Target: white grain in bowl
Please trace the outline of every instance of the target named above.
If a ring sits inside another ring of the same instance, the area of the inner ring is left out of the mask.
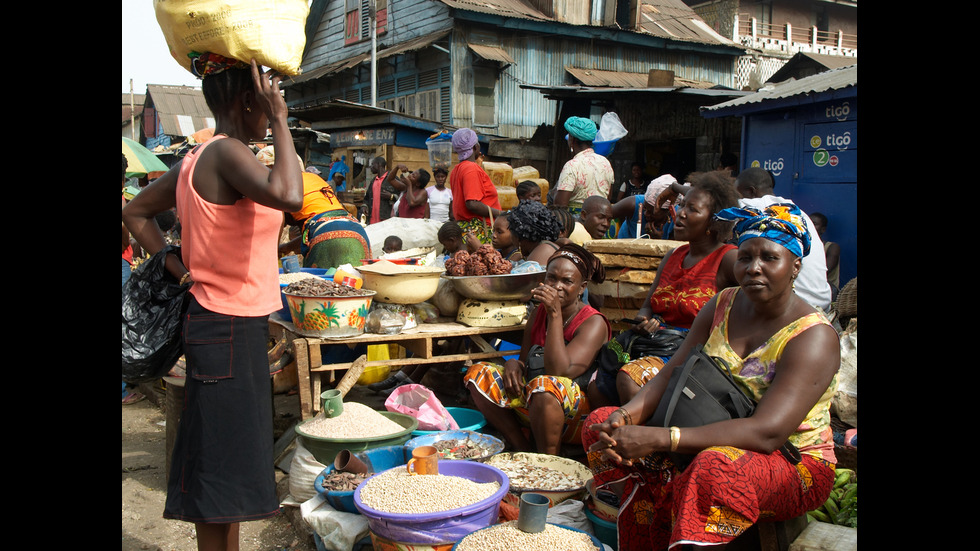
[[[331,418],[325,417],[322,413],[302,425],[302,430],[309,435],[326,438],[345,439],[359,439],[379,437],[406,431],[405,427],[388,418],[366,405],[356,402],[344,402],[344,410],[340,415]]]

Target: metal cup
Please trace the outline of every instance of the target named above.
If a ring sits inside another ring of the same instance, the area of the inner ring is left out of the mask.
[[[517,526],[522,531],[528,533],[538,533],[544,531],[546,526],[547,516],[550,505],[550,499],[543,494],[530,492],[521,493]]]
[[[411,458],[406,465],[408,472],[413,475],[435,475],[439,474],[438,463],[439,455],[437,449],[433,446],[429,445],[427,446],[420,446],[413,449]]]
[[[331,389],[321,393],[321,404],[325,417],[330,418],[337,417],[343,413],[343,397],[340,391],[336,389]]]

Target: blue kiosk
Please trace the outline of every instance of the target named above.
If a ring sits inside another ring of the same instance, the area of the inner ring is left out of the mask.
[[[837,243],[841,246],[840,283],[842,287],[857,274],[857,64],[763,87],[757,93],[700,109],[704,118],[742,116],[742,131],[740,169],[755,166],[768,170],[775,178],[775,194],[790,199],[810,215],[818,211],[828,217],[828,228],[823,240]]]

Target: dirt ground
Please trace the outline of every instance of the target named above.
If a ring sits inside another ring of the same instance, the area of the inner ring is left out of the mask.
[[[167,444],[165,392],[159,388],[155,394],[136,404],[122,406],[122,551],[197,551],[197,544],[193,525],[186,522],[164,519],[162,515],[166,496],[166,448]],[[313,535],[299,515],[298,507],[284,507],[283,512],[272,519],[241,523],[241,550],[258,551],[316,551]],[[276,394],[275,398],[276,430],[277,437],[299,419],[299,404],[296,395]],[[276,472],[280,501],[288,494],[288,476],[278,468]]]
[[[162,515],[166,497],[167,399],[161,383],[140,386],[149,399],[122,408],[122,551],[197,551],[197,545],[193,525],[186,522],[164,519]],[[316,551],[313,531],[300,515],[298,507],[284,506],[275,518],[241,524],[241,543],[242,551]],[[288,469],[290,453],[295,446],[284,446],[288,439],[279,440],[301,420],[299,398],[294,394],[280,393],[274,395],[274,434],[282,451],[276,466]],[[457,400],[462,387],[459,366],[440,366],[430,370],[422,382],[437,392],[444,406],[467,405]],[[345,401],[358,401],[378,410],[384,410],[384,397],[373,393],[363,386],[355,385],[345,397]],[[289,495],[289,476],[280,468],[276,469],[278,495],[281,503]]]

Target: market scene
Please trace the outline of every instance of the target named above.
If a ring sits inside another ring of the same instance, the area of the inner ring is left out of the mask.
[[[849,551],[857,549],[857,0],[485,0],[478,3],[455,0],[140,0],[153,5],[152,32],[166,40],[167,60],[194,78],[196,86],[152,82],[123,92],[122,261],[122,550],[326,551],[679,550]]]

